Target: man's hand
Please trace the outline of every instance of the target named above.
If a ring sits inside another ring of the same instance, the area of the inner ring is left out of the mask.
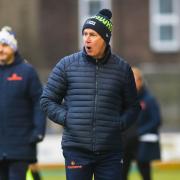
[[[41,134],[34,134],[36,133],[32,134],[31,138],[30,139],[30,143],[37,143],[43,140],[43,135]]]

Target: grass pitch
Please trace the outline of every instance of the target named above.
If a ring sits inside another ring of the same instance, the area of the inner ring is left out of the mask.
[[[180,180],[180,169],[165,169],[153,168],[152,174],[153,180]],[[42,180],[66,180],[65,175],[65,170],[62,168],[58,169],[52,170],[41,170],[41,172]],[[137,170],[135,169],[134,169],[130,172],[129,176],[129,180],[141,180],[141,178]]]

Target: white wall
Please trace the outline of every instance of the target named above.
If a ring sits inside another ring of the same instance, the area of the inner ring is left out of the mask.
[[[61,135],[47,135],[44,140],[43,142],[39,143],[38,148],[38,159],[40,164],[64,164],[64,159],[62,154],[61,143]],[[164,161],[175,161],[180,160],[180,133],[162,133],[160,137],[161,141],[162,159]]]

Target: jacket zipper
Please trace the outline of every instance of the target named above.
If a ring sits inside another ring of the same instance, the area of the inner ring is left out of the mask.
[[[95,103],[94,114],[93,129],[93,151],[97,150],[96,149],[95,147],[96,141],[96,134],[95,136],[96,132],[95,133],[96,129],[96,118],[97,104],[97,100],[98,86],[98,79],[97,81],[98,78],[97,77],[99,69],[98,60],[96,60],[96,68],[95,81],[95,85],[96,85],[95,89],[96,87],[95,92]]]

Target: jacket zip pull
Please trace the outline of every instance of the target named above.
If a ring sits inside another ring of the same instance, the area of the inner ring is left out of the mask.
[[[95,134],[96,119],[97,104],[97,100],[98,86],[97,75],[99,68],[98,60],[96,58],[96,78],[95,83],[96,87],[94,88],[96,88],[95,101],[95,108],[94,112],[95,110],[94,114],[93,129],[93,133]],[[93,144],[93,151],[95,151],[95,148],[96,140],[94,135]]]

